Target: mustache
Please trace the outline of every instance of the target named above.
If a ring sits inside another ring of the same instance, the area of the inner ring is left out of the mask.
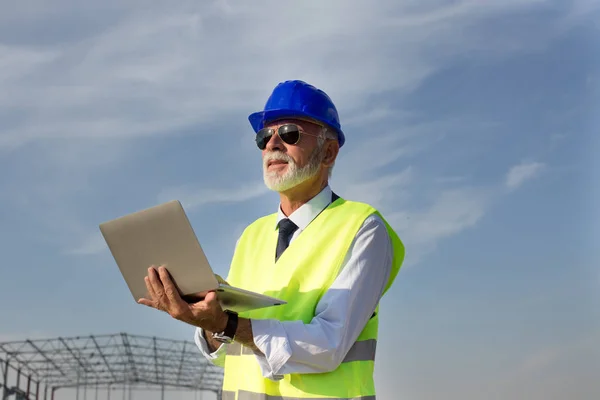
[[[284,153],[280,152],[274,152],[270,153],[264,154],[263,163],[266,166],[269,161],[284,161],[289,163],[293,163],[294,162],[292,158],[288,155]]]

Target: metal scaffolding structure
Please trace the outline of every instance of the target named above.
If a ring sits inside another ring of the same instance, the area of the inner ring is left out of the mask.
[[[29,340],[5,342],[0,343],[1,400],[9,399],[24,399],[49,400],[54,399],[56,391],[65,388],[74,388],[78,399],[80,388],[106,388],[108,399],[112,390],[122,388],[124,393],[134,387],[160,391],[162,399],[166,390],[210,391],[216,393],[219,399],[222,381],[222,370],[208,362],[200,355],[194,343],[189,342],[120,333],[109,335],[95,335],[37,340]]]

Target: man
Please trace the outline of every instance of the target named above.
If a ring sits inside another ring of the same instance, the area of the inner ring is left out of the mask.
[[[231,400],[326,398],[357,399],[375,399],[373,372],[378,326],[378,302],[392,284],[404,259],[404,245],[378,211],[366,204],[344,200],[331,191],[328,183],[337,155],[345,140],[334,103],[324,92],[302,81],[285,81],[275,88],[262,111],[249,116],[262,157],[265,184],[281,196],[278,212],[259,219],[247,227],[238,241],[227,280],[230,284],[286,300],[286,305],[255,310],[238,315],[221,310],[215,292],[208,293],[203,301],[191,305],[182,301],[163,268],[150,268],[146,282],[151,299],[139,300],[143,304],[167,311],[172,316],[196,327],[195,340],[202,354],[213,363],[224,367],[223,399]]]

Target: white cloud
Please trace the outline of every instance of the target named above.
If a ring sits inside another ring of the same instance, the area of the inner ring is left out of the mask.
[[[515,189],[519,187],[527,181],[532,179],[538,176],[542,172],[545,167],[545,164],[538,162],[529,162],[528,163],[524,163],[515,166],[510,169],[506,176],[505,184],[507,188],[511,190]]]
[[[402,205],[401,200],[412,179],[413,173],[413,168],[408,167],[403,170],[368,179],[361,179],[357,181],[350,181],[352,175],[344,171],[343,183],[335,186],[334,191],[339,188],[340,196],[350,199],[369,203],[378,208],[383,208],[388,204],[393,203],[396,207]]]
[[[66,250],[64,253],[68,255],[95,255],[108,250],[106,242],[100,232],[88,236],[81,244],[76,247]]]
[[[273,25],[254,23],[265,16],[265,8],[239,4],[234,8],[206,4],[146,7],[144,12],[126,13],[105,21],[104,29],[95,35],[85,36],[79,41],[35,47],[14,44],[0,49],[0,90],[3,94],[0,104],[11,107],[29,116],[2,133],[0,143],[26,142],[43,138],[58,138],[100,136],[132,136],[160,134],[217,119],[228,113],[244,113],[262,104],[273,85],[279,81],[293,77],[306,79],[326,89],[338,103],[343,116],[356,117],[360,107],[367,105],[367,95],[392,90],[407,91],[416,87],[421,81],[444,65],[444,60],[478,49],[487,50],[492,39],[496,55],[521,50],[491,37],[476,39],[476,35],[464,35],[465,23],[475,24],[494,14],[528,7],[538,2],[499,2],[480,7],[475,3],[463,2],[432,10],[385,2],[376,7],[365,1],[344,2],[334,1],[326,4],[307,2],[295,6],[273,1],[268,5],[269,15],[303,20],[303,29],[280,29],[273,36]],[[367,108],[363,112],[369,114],[374,111]],[[318,4],[320,13],[313,12]]]
[[[442,184],[453,184],[464,182],[467,180],[467,176],[441,176],[443,177],[436,178],[436,182]]]
[[[335,101],[351,138],[347,160],[354,160],[345,177],[338,167],[333,178],[350,193],[377,203],[384,201],[397,204],[405,202],[408,175],[388,174],[371,182],[377,168],[395,168],[395,164],[423,150],[444,133],[443,123],[434,119],[421,126],[408,125],[413,113],[400,109],[395,102],[372,99],[392,95],[395,100],[409,96],[424,80],[465,54],[499,58],[544,47],[555,33],[550,29],[515,40],[510,32],[500,36],[481,28],[491,18],[540,6],[538,1],[486,3],[486,8],[475,2],[465,1],[437,8],[429,4],[407,4],[385,1],[374,7],[371,1],[333,2],[304,2],[292,5],[274,1],[257,8],[254,4],[204,3],[153,4],[106,1],[91,10],[70,1],[60,1],[51,8],[34,1],[39,12],[31,13],[25,8],[10,9],[1,16],[3,29],[12,27],[15,39],[0,46],[0,106],[9,111],[0,120],[0,154],[18,154],[25,166],[33,165],[46,173],[43,179],[25,179],[15,173],[9,189],[21,199],[27,199],[30,215],[38,221],[45,221],[43,235],[54,238],[58,232],[62,243],[69,243],[97,224],[87,224],[80,216],[87,211],[74,206],[73,194],[93,184],[89,176],[115,170],[144,153],[148,137],[172,135],[185,132],[201,135],[221,134],[229,129],[232,114],[247,128],[246,115],[262,106],[275,83],[292,78],[304,79],[326,90]],[[217,201],[254,198],[267,192],[260,184],[245,184],[250,180],[243,170],[228,189],[195,189],[191,186],[169,189],[158,198],[179,197],[191,208]],[[73,18],[91,22],[69,35],[69,29],[43,38],[21,28],[25,26],[70,27]],[[91,239],[71,251],[92,253],[101,243]],[[365,162],[352,153],[353,146],[374,155]],[[401,197],[385,198],[380,190],[400,189]],[[290,29],[282,23],[289,20],[302,21],[302,29]],[[396,123],[394,130],[372,126]],[[256,24],[266,17],[274,23]],[[578,23],[576,15],[568,23]],[[62,231],[55,231],[59,220]]]
[[[9,46],[0,44],[0,84],[7,85],[10,81],[20,79],[25,77],[29,74],[36,72],[41,68],[53,61],[61,54],[57,50],[45,49],[35,50],[24,47]]]
[[[600,332],[596,331],[588,335],[577,338],[572,338],[571,340],[551,346],[545,347],[525,355],[515,372],[513,379],[521,379],[528,375],[538,374],[545,372],[554,372],[548,370],[570,357],[575,353],[588,352],[598,352],[600,341]]]
[[[191,210],[200,206],[213,203],[234,203],[243,202],[263,195],[269,192],[269,189],[265,186],[263,182],[257,183],[241,184],[237,187],[219,188],[200,188],[196,185],[189,185],[180,187],[164,189],[158,196],[158,202],[164,202],[176,199],[180,201],[186,210]]]
[[[465,230],[472,229],[482,220],[496,201],[500,201],[505,192],[501,189],[507,185],[506,181],[485,183],[473,186],[466,177],[428,177],[412,165],[398,172],[382,174],[376,162],[360,164],[361,173],[356,172],[351,166],[349,171],[338,171],[342,175],[339,186],[341,194],[351,199],[368,202],[383,212],[384,216],[397,231],[407,248],[406,266],[418,264],[427,253],[434,251],[441,240],[459,234]],[[507,174],[511,187],[515,187],[536,176],[546,165],[539,163],[529,163],[510,168]],[[381,149],[393,153],[397,147],[390,145],[386,147],[366,146],[350,156],[346,163],[350,166],[357,163],[360,156],[365,160],[377,160]],[[428,148],[424,143],[420,150]],[[435,142],[430,140],[429,147]]]
[[[223,188],[199,188],[194,185],[189,185],[178,187],[164,189],[157,197],[157,202],[161,203],[173,200],[179,200],[187,212],[192,211],[196,208],[204,205],[217,203],[222,204],[243,202],[263,195],[269,191],[262,182],[253,184],[241,185],[237,187]],[[84,239],[81,243],[74,247],[65,249],[64,253],[70,255],[95,255],[104,252],[108,250],[106,243],[100,232],[95,232]]]
[[[551,348],[546,348],[538,352],[527,355],[518,369],[519,374],[530,374],[538,372],[547,368],[558,360],[564,350],[564,349],[557,347]]]
[[[590,398],[597,398],[600,393],[600,387],[597,383],[597,372],[600,338],[598,330],[584,336],[572,339],[526,353],[520,362],[516,360],[509,370],[503,371],[494,382],[490,382],[496,389],[499,398],[516,398],[522,396],[532,399],[536,399]]]
[[[405,244],[407,250],[406,265],[414,265],[419,263],[424,255],[434,250],[438,242],[443,239],[460,233],[467,229],[473,228],[484,216],[489,209],[492,189],[484,188],[473,188],[458,186],[453,189],[444,190],[436,193],[431,204],[424,206],[414,205],[410,208],[390,214],[387,219],[395,228]]]
[[[425,242],[435,239],[439,239],[453,235],[467,228],[472,227],[483,217],[487,203],[487,199],[483,190],[473,190],[461,188],[455,190],[445,191],[440,194],[427,212],[416,216],[416,221],[414,221],[411,231],[411,235],[419,242]]]

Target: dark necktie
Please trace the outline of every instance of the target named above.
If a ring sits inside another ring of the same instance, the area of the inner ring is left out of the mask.
[[[276,261],[288,246],[292,235],[298,227],[290,220],[286,218],[281,220],[278,225],[279,227],[279,233],[276,251]]]

